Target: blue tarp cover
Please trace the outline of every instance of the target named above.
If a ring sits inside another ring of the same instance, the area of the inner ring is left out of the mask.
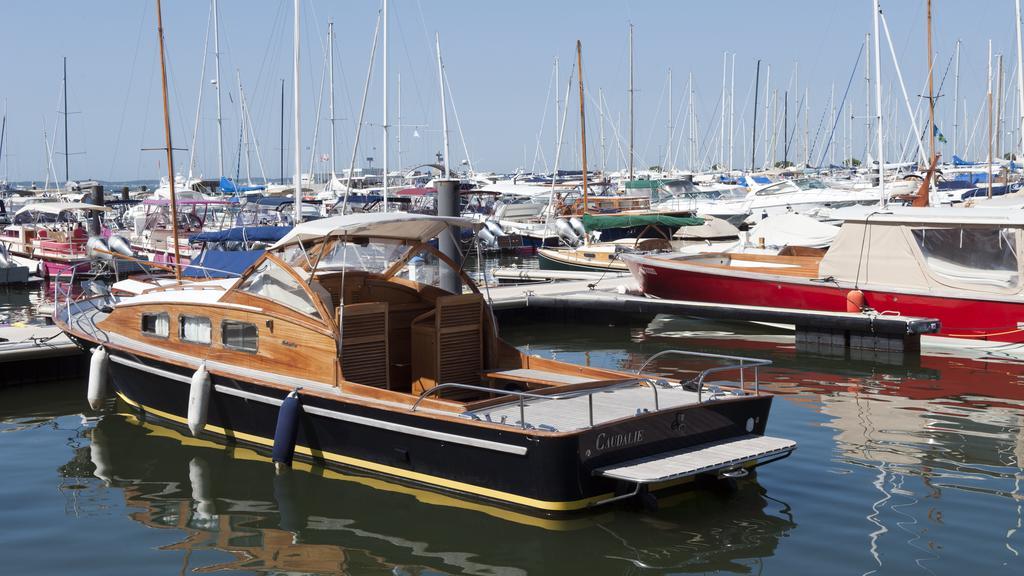
[[[266,250],[238,251],[204,251],[197,258],[192,261],[192,265],[185,268],[182,273],[185,277],[200,277],[225,278],[238,276],[264,254]],[[201,270],[195,266],[203,266],[206,270]]]
[[[191,243],[208,242],[247,241],[275,242],[281,239],[291,230],[291,226],[251,226],[247,227],[234,227],[226,230],[216,231],[209,231],[194,235],[190,239]]]
[[[225,177],[220,178],[219,188],[220,192],[225,193],[243,192],[250,191],[263,190],[265,186],[240,186],[235,184],[232,179]]]

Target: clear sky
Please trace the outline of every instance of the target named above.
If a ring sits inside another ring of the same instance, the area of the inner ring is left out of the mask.
[[[755,60],[762,59],[762,95],[771,65],[769,92],[778,89],[777,117],[781,124],[783,90],[790,89],[789,123],[794,130],[798,93],[809,90],[809,136],[819,157],[829,130],[829,99],[833,84],[839,102],[872,21],[870,0],[676,1],[606,0],[540,1],[390,0],[390,103],[394,137],[401,133],[403,167],[432,161],[441,147],[439,93],[432,35],[438,31],[455,107],[474,169],[502,171],[550,168],[555,154],[553,60],[560,57],[559,91],[563,97],[578,38],[583,44],[589,165],[601,167],[599,89],[604,89],[607,167],[621,166],[628,140],[628,24],[635,25],[637,166],[663,164],[668,138],[667,73],[672,68],[676,166],[689,168],[688,76],[692,71],[697,122],[695,156],[705,167],[717,160],[723,51],[735,53],[735,165],[749,164]],[[165,172],[163,153],[140,150],[163,146],[155,4],[147,0],[8,0],[0,3],[0,101],[7,102],[8,132],[0,178],[43,181],[48,170],[44,129],[56,149],[51,158],[59,179],[64,178],[61,78],[62,57],[67,57],[71,179],[155,179]],[[245,177],[247,163],[239,158],[238,78],[248,101],[253,130],[268,177],[279,177],[281,82],[286,81],[286,130],[291,131],[292,0],[219,0],[225,173]],[[380,1],[303,0],[302,99],[303,169],[326,170],[330,144],[327,103],[323,102],[316,152],[311,153],[328,19],[335,20],[337,168],[347,168]],[[967,103],[967,127],[960,109],[959,152],[973,131],[972,149],[980,156],[988,127],[984,110],[988,39],[997,53],[1005,52],[1006,131],[1016,124],[1014,1],[933,0],[936,85],[946,71],[957,38],[962,40],[960,95]],[[201,72],[210,12],[209,0],[165,0],[163,10],[170,71],[172,128],[175,147],[190,148],[201,81],[204,89],[195,147],[197,171],[208,177],[218,176],[212,36],[202,82]],[[885,0],[883,4],[913,107],[918,105],[926,80],[925,0]],[[883,34],[882,43],[888,157],[903,148],[910,126]],[[382,156],[382,68],[379,48],[367,104],[359,166],[370,156],[379,168]],[[846,102],[853,114],[852,157],[864,157],[864,87],[862,58]],[[572,87],[560,167],[579,168],[578,87]],[[939,103],[939,126],[946,137],[945,156],[953,154],[953,69],[950,65]],[[466,159],[454,114],[450,110],[451,158],[456,163]],[[802,157],[803,118],[799,119],[790,157]],[[843,157],[843,120],[836,133],[837,161]],[[189,152],[176,152],[177,171],[186,172]],[[391,166],[398,166],[398,140],[391,139]],[[254,147],[250,146],[252,174],[260,175]],[[765,145],[759,144],[756,162],[762,163]],[[401,75],[401,130],[397,127]],[[799,88],[793,75],[799,62]],[[776,156],[782,157],[781,135]]]

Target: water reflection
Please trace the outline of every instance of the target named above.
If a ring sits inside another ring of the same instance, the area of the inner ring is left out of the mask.
[[[653,353],[672,348],[769,358],[776,364],[761,372],[762,388],[779,394],[768,432],[799,440],[798,456],[764,474],[813,475],[819,480],[804,484],[818,496],[845,512],[830,515],[832,521],[857,526],[860,536],[845,545],[863,544],[868,557],[863,572],[885,568],[936,570],[943,549],[970,546],[989,550],[1018,562],[1024,547],[1021,536],[1024,470],[1024,361],[996,355],[926,355],[909,359],[853,351],[813,354],[797,351],[790,331],[746,325],[691,320],[662,316],[648,324],[598,327],[584,336],[543,332],[545,340],[530,339],[536,353],[551,345],[551,355],[582,354],[592,363],[637,370]],[[667,355],[652,370],[674,377],[687,377],[697,370],[696,362]],[[632,346],[618,352],[601,349],[601,343],[615,338],[632,340]],[[782,419],[809,420],[810,426],[796,426]],[[822,443],[822,429],[831,436],[832,443]],[[795,408],[812,414],[794,414]],[[563,337],[568,344],[556,344]]]
[[[132,520],[154,528],[180,531],[182,537],[162,550],[183,552],[182,569],[204,572],[230,569],[265,572],[318,573],[361,573],[372,571],[412,574],[431,572],[514,575],[535,572],[605,572],[612,566],[679,571],[724,570],[746,572],[774,553],[780,538],[797,526],[788,505],[768,497],[756,482],[743,482],[735,492],[696,491],[679,495],[654,514],[622,508],[563,521],[529,519],[379,480],[312,468],[276,475],[266,459],[246,449],[225,447],[189,438],[170,428],[139,420],[128,414],[107,414],[86,434],[92,442],[75,450],[75,458],[61,469],[61,476],[83,473],[83,463],[90,460],[109,488],[99,484],[95,489],[121,490]],[[225,552],[232,559],[210,563],[197,562],[198,552]]]

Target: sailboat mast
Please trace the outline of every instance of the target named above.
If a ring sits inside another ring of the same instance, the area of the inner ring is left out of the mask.
[[[928,68],[929,72],[928,83],[929,123],[928,129],[930,141],[930,150],[929,163],[933,160],[936,154],[935,139],[935,105],[934,84],[933,61],[932,34],[932,9],[931,11],[932,0],[927,0],[927,30]]]
[[[586,215],[588,210],[587,151],[586,145],[585,118],[584,81],[582,67],[582,53],[581,42],[577,39],[577,60],[579,87],[580,121],[581,139],[582,179],[583,205],[583,214]]]
[[[285,122],[284,118],[285,110],[285,81],[283,78],[281,82],[280,119],[280,180],[283,185],[285,182]]]
[[[961,42],[958,38],[956,44],[955,61],[954,101],[953,110],[953,125],[954,129],[953,136],[953,155],[956,155],[958,151],[958,139],[959,125],[958,118],[959,100],[960,50]]]
[[[1015,10],[1016,18],[1015,22],[1016,30],[1017,56],[1017,77],[1018,99],[1018,112],[1020,115],[1019,121],[1021,129],[1020,134],[1024,138],[1024,64],[1022,64],[1022,43],[1021,20],[1021,0],[1016,0],[1015,5]]]
[[[866,93],[865,106],[865,152],[866,156],[870,156],[871,141],[872,133],[871,124],[873,116],[871,110],[872,93],[871,86],[871,33],[865,34],[865,49],[866,53],[865,68],[865,89]],[[865,166],[867,162],[867,158],[865,156]],[[878,50],[876,46],[876,59]],[[877,3],[875,10],[877,12]]]
[[[601,156],[601,168],[602,180],[606,172],[606,150],[605,127],[604,101],[603,94],[603,88],[599,88],[598,100],[600,117],[600,130]]]
[[[630,119],[629,142],[629,156],[628,160],[629,172],[629,181],[633,180],[634,176],[634,129],[635,125],[634,118],[634,68],[633,45],[633,31],[634,27],[630,23],[629,28],[629,112]]]
[[[735,117],[734,113],[735,93],[735,52],[731,57],[731,72],[729,102],[730,109],[729,130],[729,158],[728,169],[732,171],[733,165],[734,143],[734,121]]]
[[[435,33],[435,41],[439,80],[439,85],[441,96],[441,107],[444,153],[444,178],[450,180],[449,144],[446,103],[444,81],[444,73],[439,41],[439,33]]]
[[[992,43],[990,38],[988,45],[988,58],[987,91],[988,123],[988,174],[987,197],[992,198],[992,164],[993,160],[992,153],[992,130],[993,126],[992,111],[993,106],[992,87]]]
[[[758,101],[759,93],[759,84],[761,60],[757,60],[756,68],[754,94],[754,99],[752,133],[752,142],[751,155],[750,170],[753,171],[755,166],[755,159],[757,135],[757,116],[759,105]]]
[[[217,115],[216,119],[217,131],[218,159],[218,176],[224,176],[223,146],[222,115],[221,81],[220,70],[219,30],[218,18],[219,16],[218,0],[213,0],[214,42],[215,70],[216,104],[217,102],[216,111]]]
[[[887,205],[887,196],[885,190],[883,137],[881,111],[882,107],[881,92],[879,23],[880,11],[879,0],[873,0],[874,17],[873,22],[874,29],[875,67],[875,106],[877,115],[876,122],[878,168],[880,203],[883,208]]]
[[[335,164],[336,152],[336,140],[335,119],[334,74],[333,53],[334,55],[333,42],[334,38],[333,25],[333,20],[330,20],[328,26],[329,74],[329,81],[330,85],[329,92],[329,109],[331,133],[330,162],[331,182],[333,183],[336,176]]]
[[[64,147],[65,169],[65,183],[70,182],[69,173],[69,161],[68,138],[68,118],[67,95],[67,77],[66,70],[67,59],[65,55],[63,59],[63,92],[64,124]]]
[[[168,92],[165,59],[164,36],[162,20],[161,0],[156,0],[158,24],[158,33],[160,54],[163,111],[169,187],[173,246],[175,279],[180,283],[181,277],[178,225],[174,173],[172,140],[169,113]]]
[[[725,136],[726,114],[725,110],[726,104],[726,93],[727,65],[728,53],[723,51],[723,66],[721,96],[720,115],[719,169],[723,169],[725,162]]]
[[[382,191],[383,205],[383,210],[387,213],[389,184],[388,180],[389,162],[389,128],[388,85],[389,81],[388,64],[388,0],[383,0],[383,108],[383,187]]]
[[[293,218],[295,226],[301,222],[302,206],[301,166],[300,115],[300,0],[294,0],[293,64],[293,120],[294,126],[293,130],[294,164],[293,185],[294,189],[293,202],[294,213]]]
[[[668,70],[668,107],[667,142],[665,159],[663,171],[667,171],[670,167],[673,138],[672,123],[673,108],[672,81],[672,70],[670,66]]]

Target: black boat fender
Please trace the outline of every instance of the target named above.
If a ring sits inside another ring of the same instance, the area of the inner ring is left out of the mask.
[[[297,388],[285,397],[279,410],[272,451],[272,460],[277,468],[291,466],[293,459],[297,437],[299,418],[302,412],[302,407]]]

